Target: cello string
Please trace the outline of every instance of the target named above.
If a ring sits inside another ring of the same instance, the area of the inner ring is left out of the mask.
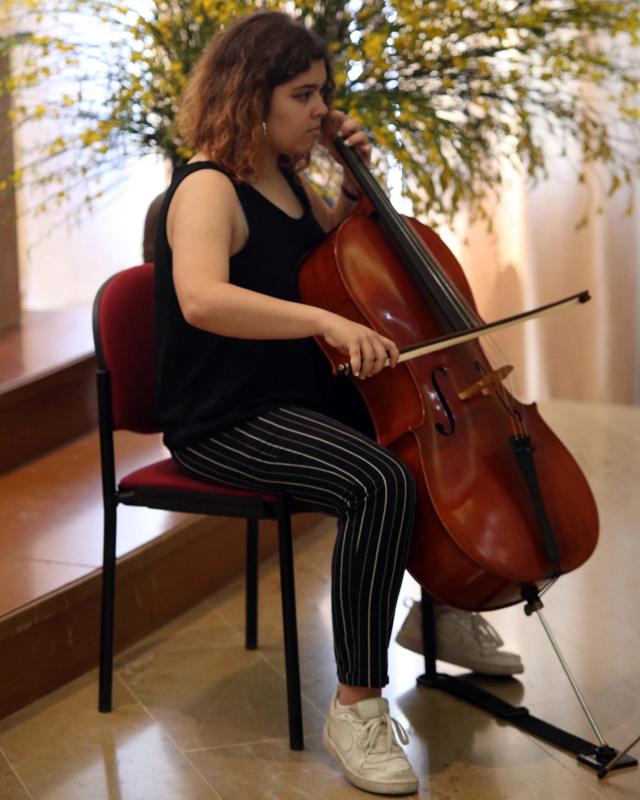
[[[367,184],[368,192],[375,195],[380,205],[384,206],[384,212],[396,223],[396,228],[403,233],[405,246],[413,252],[413,261],[417,260],[436,285],[447,301],[467,327],[471,327],[482,322],[459,292],[456,287],[451,284],[448,278],[438,266],[423,242],[403,216],[398,213],[371,173],[363,167],[362,172],[362,182]]]
[[[498,389],[508,398],[507,402],[509,406],[511,414],[519,421],[519,436],[526,436],[530,434],[525,420],[516,407],[521,405],[520,401],[516,400],[516,389],[513,376],[511,374],[507,376],[506,385],[502,384]],[[489,338],[491,344],[497,353],[502,363],[509,363],[509,360],[502,349],[491,335]]]
[[[515,388],[513,379],[510,373],[505,380],[500,382],[494,393],[499,401],[510,417],[510,421],[513,433],[517,439],[527,434],[526,425],[520,414],[516,409],[514,400],[515,394]],[[492,336],[482,337],[486,339],[486,350],[489,351],[484,354],[491,369],[493,369],[493,363],[494,353],[498,361],[504,364],[508,364],[509,360]]]
[[[458,315],[468,327],[474,327],[483,322],[456,287],[442,270],[422,239],[418,235],[408,220],[395,209],[380,187],[376,184],[380,198],[390,215],[404,234],[406,243],[409,244],[421,265],[436,283],[442,293],[446,296],[449,303],[456,311]]]
[[[472,327],[476,323],[481,325],[482,321],[442,270],[423,242],[403,216],[396,210],[376,179],[357,154],[350,150],[338,137],[336,141],[338,151],[343,155],[345,161],[361,184],[366,184],[368,189],[365,193],[368,197],[375,196],[384,213],[395,225],[395,229],[403,233],[405,244],[413,250],[414,256],[426,272],[437,285],[441,293],[467,327]],[[440,307],[447,320],[452,324],[444,308]]]
[[[528,432],[524,420],[515,407],[513,397],[515,396],[513,378],[509,375],[506,380],[507,388],[502,381],[496,390],[502,405],[509,416],[513,434],[517,439],[526,436]],[[436,263],[431,269],[443,276],[444,285],[450,285],[453,291],[449,293],[449,298],[457,308],[459,315],[466,320],[468,327],[474,327],[479,324],[483,324],[483,320],[476,314],[459,292],[456,287],[449,283],[447,276],[441,272],[439,267]],[[414,243],[414,250],[420,250],[420,256],[432,261],[430,254],[410,224],[402,217],[403,227],[409,231]],[[491,336],[481,337],[487,341],[490,349],[494,351],[503,363],[509,363],[504,353]],[[492,370],[491,356],[484,354]]]
[[[430,274],[438,276],[438,283],[448,296],[449,300],[456,307],[460,317],[464,319],[469,327],[475,327],[483,322],[456,287],[442,271],[431,255],[431,254],[410,223],[391,206],[394,215],[398,219],[403,230],[410,240],[416,253],[421,261],[426,260],[430,269]],[[513,399],[515,395],[512,376],[507,376],[508,391],[502,381],[496,391],[499,396],[503,406],[509,415],[514,435],[518,438],[527,434],[526,425],[520,414],[516,411]],[[497,354],[504,364],[509,362],[501,349],[491,336],[487,336],[488,344]],[[486,356],[488,362],[491,368],[491,359]]]
[[[405,217],[396,210],[370,171],[358,160],[358,177],[366,184],[370,193],[374,194],[387,215],[396,223],[396,229],[402,232],[405,244],[414,253],[414,258],[429,275],[468,328],[483,324],[483,321],[440,267],[425,244]],[[508,376],[508,385],[512,391],[507,391],[502,382],[495,391],[499,396],[502,407],[508,412],[515,438],[526,435],[526,427],[521,415],[516,411],[511,398],[514,396],[512,379]],[[491,337],[487,337],[490,345],[506,363],[507,359]],[[490,365],[489,357],[485,356]]]
[[[459,315],[469,327],[474,327],[483,323],[483,321],[453,283],[449,279],[432,256],[424,243],[410,224],[402,218],[403,225],[407,230],[416,250],[421,249],[421,260],[425,260],[429,263],[430,273],[436,280],[440,286],[441,290],[445,292],[451,305],[455,307]]]
[[[413,250],[413,263],[417,268],[421,265],[461,320],[466,321],[470,328],[472,320],[482,321],[455,284],[443,272],[435,259],[409,223],[400,217],[385,196],[379,197],[383,217],[385,211],[390,214],[390,220],[396,219],[400,224],[394,229],[399,232],[400,245],[404,243],[410,259]],[[511,422],[514,429],[525,428],[525,420],[512,404],[511,398],[515,399],[515,393],[507,391],[506,387],[501,380],[496,387],[495,392],[504,408],[508,411]],[[543,585],[539,595],[546,593],[553,585],[558,578],[558,573]],[[446,308],[440,307],[447,321],[451,324]],[[491,341],[489,346],[502,354],[495,342]],[[511,377],[507,376],[507,384],[511,390],[513,385]],[[484,359],[491,363],[487,356],[483,354]],[[360,172],[366,172],[364,165]],[[363,182],[370,183],[365,177]],[[375,195],[375,188],[371,187]]]

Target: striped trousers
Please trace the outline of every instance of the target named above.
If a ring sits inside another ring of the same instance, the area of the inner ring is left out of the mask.
[[[267,412],[195,444],[172,452],[175,462],[191,476],[236,487],[282,492],[338,518],[337,534],[332,557],[332,620],[338,680],[346,686],[381,687],[388,683],[387,654],[394,614],[411,539],[415,502],[415,483],[410,470],[389,450],[357,431],[325,415],[300,407],[284,407]]]

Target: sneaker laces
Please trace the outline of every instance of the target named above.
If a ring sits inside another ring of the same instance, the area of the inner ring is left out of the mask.
[[[471,624],[475,637],[483,651],[488,652],[495,651],[504,644],[503,640],[493,626],[479,613],[474,613],[470,615],[471,619]]]
[[[480,613],[464,611],[434,602],[434,611],[436,619],[441,614],[451,615],[461,625],[470,628],[474,637],[484,652],[492,652],[503,646],[504,642],[497,631]],[[409,596],[405,596],[403,600],[403,605],[411,610],[415,605],[419,605],[420,601]]]
[[[391,757],[392,753],[401,750],[395,739],[394,730],[402,744],[407,745],[409,741],[409,737],[404,727],[394,718],[384,712],[379,716],[369,720],[364,724],[357,738],[358,745],[366,750],[366,758],[373,752],[379,754],[386,752],[388,761]],[[384,730],[385,737],[382,750],[378,749],[374,750]]]

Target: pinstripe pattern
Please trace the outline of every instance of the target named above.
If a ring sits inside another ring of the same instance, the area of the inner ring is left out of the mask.
[[[360,433],[325,415],[300,407],[287,407],[273,410],[172,454],[177,463],[192,476],[242,488],[282,491],[338,518],[338,531],[332,559],[332,614],[338,680],[345,685],[380,687],[388,684],[387,653],[394,613],[407,556],[412,529],[415,500],[415,485],[411,472],[393,453]]]

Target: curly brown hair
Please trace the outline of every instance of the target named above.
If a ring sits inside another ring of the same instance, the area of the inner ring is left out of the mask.
[[[253,177],[264,134],[262,124],[268,113],[273,89],[309,69],[313,61],[321,59],[325,62],[327,79],[322,91],[323,101],[330,107],[335,87],[330,52],[324,39],[286,14],[272,11],[260,11],[243,17],[228,29],[215,37],[205,50],[194,67],[181,98],[178,120],[179,131],[189,147],[201,150],[240,181],[247,181]],[[282,166],[292,171],[305,167],[308,159],[294,163],[290,158],[281,157]]]

